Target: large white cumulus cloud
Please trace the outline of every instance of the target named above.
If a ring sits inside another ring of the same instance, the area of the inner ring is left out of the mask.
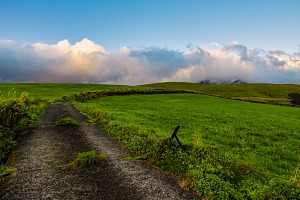
[[[236,42],[226,46],[222,47],[216,44],[189,49],[185,52],[156,47],[140,49],[131,49],[124,47],[113,53],[107,51],[100,45],[86,38],[81,41],[71,45],[68,40],[64,40],[52,45],[42,43],[38,43],[31,45],[20,44],[9,40],[0,40],[0,82],[82,82],[105,83],[128,84],[134,85],[148,83],[166,81],[175,81],[198,82],[205,80],[217,81],[217,82],[238,80],[248,82],[289,83],[300,83],[300,53],[288,54],[282,51],[268,51],[261,49],[250,49]]]

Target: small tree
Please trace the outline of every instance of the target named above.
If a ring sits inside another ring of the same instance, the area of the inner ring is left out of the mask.
[[[288,94],[288,98],[292,104],[299,105],[300,105],[300,94],[295,92],[290,93]]]

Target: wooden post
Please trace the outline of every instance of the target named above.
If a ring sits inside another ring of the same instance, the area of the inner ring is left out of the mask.
[[[179,140],[177,136],[177,133],[180,127],[181,126],[177,126],[174,131],[171,137],[171,141],[172,141],[174,137],[175,137],[175,138],[182,149],[183,148],[184,148],[180,141]]]

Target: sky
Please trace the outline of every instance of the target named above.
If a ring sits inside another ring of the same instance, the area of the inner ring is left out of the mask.
[[[27,0],[0,0],[0,82],[85,82],[127,84],[134,85],[154,82],[173,81],[199,82],[205,80],[212,80],[217,82],[239,80],[247,82],[286,83],[300,84],[300,0],[159,0]]]

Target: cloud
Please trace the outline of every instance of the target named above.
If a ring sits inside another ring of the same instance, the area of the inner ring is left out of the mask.
[[[22,44],[9,40],[0,40],[0,82],[83,82],[125,84],[134,85],[148,83],[166,81],[175,81],[198,82],[209,79],[217,82],[239,80],[247,82],[286,83],[300,83],[300,52],[291,55],[279,50],[275,51],[269,51],[261,49],[248,49],[247,47],[236,42],[223,47],[216,43],[205,46],[194,47],[188,44],[186,52],[162,48],[155,47],[140,49],[132,49],[124,47],[113,53],[106,50],[100,45],[84,37],[83,40],[74,44],[70,44],[68,40],[63,40],[55,44],[38,43],[30,45]]]

